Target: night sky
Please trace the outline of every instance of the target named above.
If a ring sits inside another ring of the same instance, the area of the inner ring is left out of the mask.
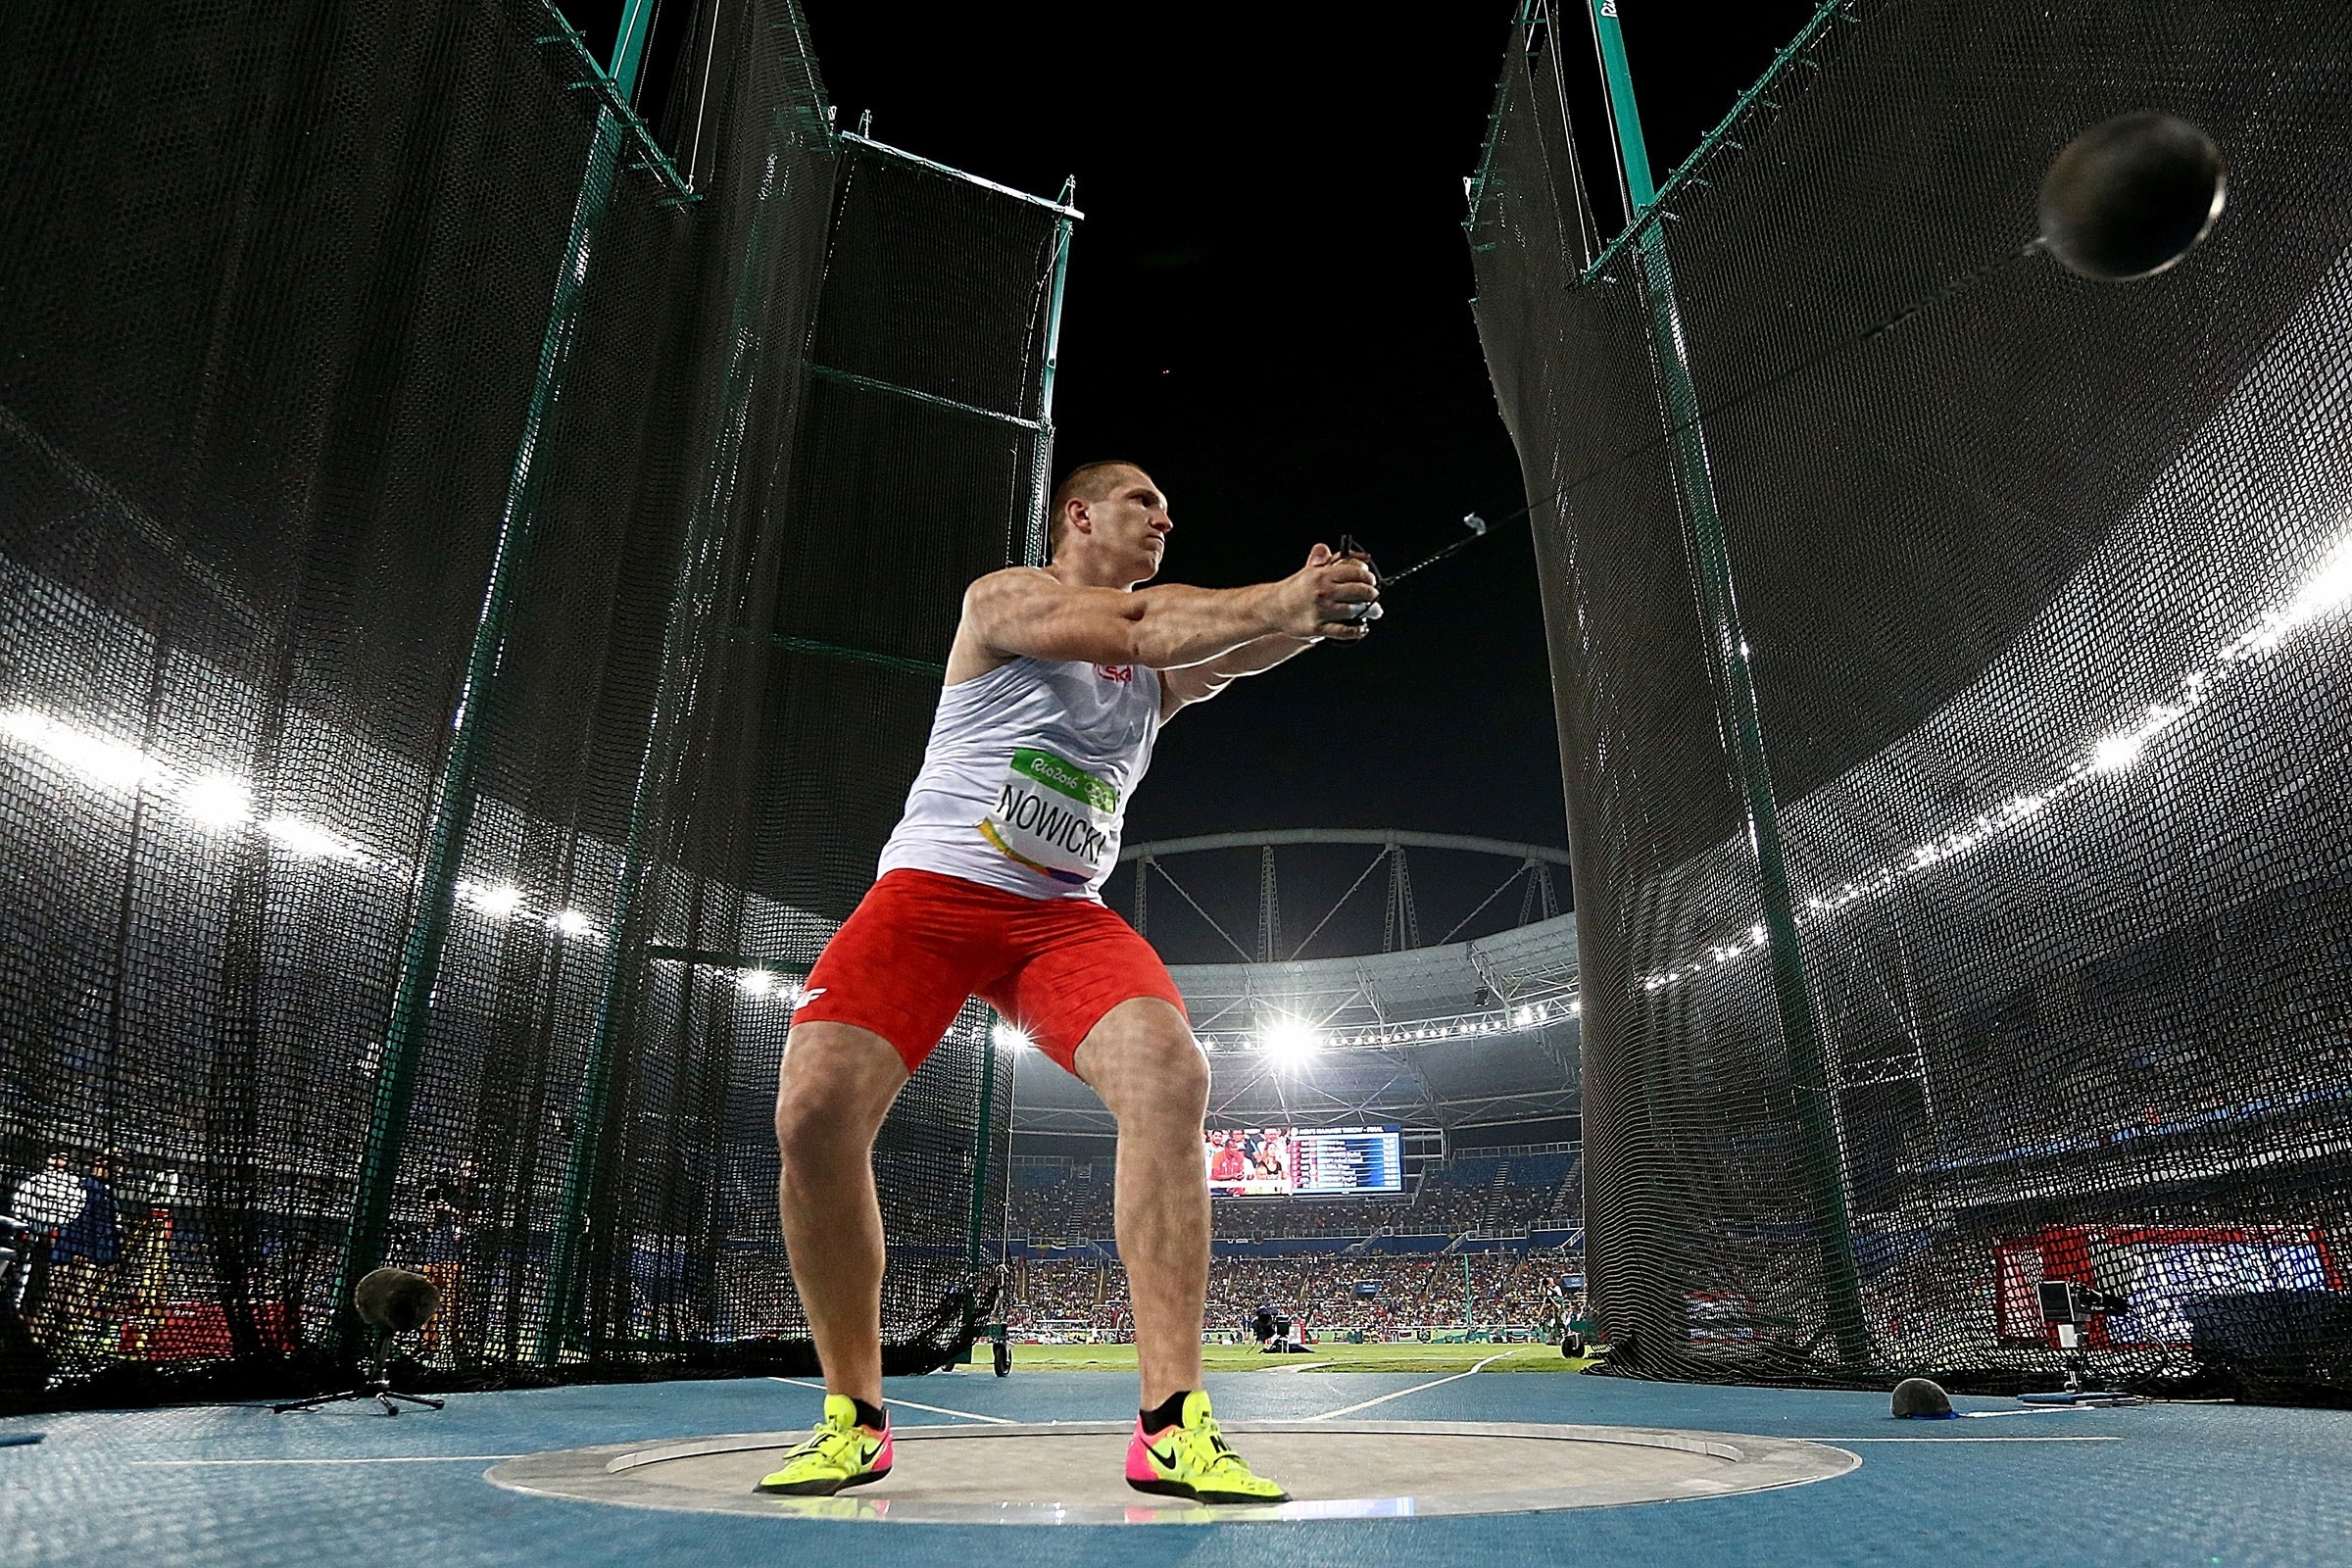
[[[818,59],[845,128],[870,109],[877,139],[1025,189],[1051,194],[1073,172],[1084,221],[1072,253],[1056,396],[1057,467],[1107,456],[1142,462],[1168,491],[1176,523],[1162,579],[1228,587],[1295,570],[1312,543],[1351,532],[1392,570],[1457,537],[1464,511],[1501,517],[1526,500],[1475,338],[1462,180],[1476,166],[1515,0],[1426,7],[1409,28],[1384,24],[1392,13],[1252,6],[1129,7],[804,0]],[[1376,634],[1360,647],[1324,647],[1184,714],[1169,730],[1128,818],[1128,840],[1280,827],[1393,827],[1565,845],[1563,804],[1539,594],[1527,528],[1520,522],[1400,589]],[[1624,24],[1658,176],[1680,161],[1812,11],[1802,0],[1626,0]],[[1606,227],[1619,226],[1595,65],[1587,65],[1577,125]],[[594,40],[612,26],[584,4],[578,14]],[[1571,64],[1592,61],[1585,24]]]

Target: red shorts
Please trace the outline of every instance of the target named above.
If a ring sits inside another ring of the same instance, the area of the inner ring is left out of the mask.
[[[867,1029],[893,1044],[912,1073],[928,1057],[969,997],[977,996],[1026,1034],[1050,1058],[1073,1073],[1075,1050],[1108,1009],[1135,997],[1157,997],[1183,1010],[1183,1000],[1158,955],[1117,913],[1089,899],[1035,900],[943,874],[901,868],[882,875],[827,945],[810,973],[793,1023],[841,1022]]]

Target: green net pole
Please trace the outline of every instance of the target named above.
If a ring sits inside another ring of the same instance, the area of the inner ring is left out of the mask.
[[[1053,405],[1069,254],[1074,231],[1074,220],[1067,215],[1057,220],[1049,296],[1037,431],[1035,437],[1031,501],[1024,555],[1026,564],[1043,565],[1048,544],[1047,513],[1053,489]],[[1074,202],[1075,180],[1073,175],[1067,177],[1057,202],[1066,209]]]
[[[1053,403],[1070,246],[1074,230],[1074,220],[1066,214],[1056,220],[1046,316],[1036,432],[1033,439],[1029,513],[1024,524],[1023,561],[1038,566],[1046,563],[1048,507],[1053,487]],[[982,1248],[993,1135],[994,1093],[999,1050],[992,1030],[985,1041],[971,1166],[971,1186],[967,1232],[967,1274],[973,1293],[967,1304],[966,1336],[977,1319],[978,1274]],[[1075,175],[1066,177],[1056,204],[1067,210],[1074,200]],[[1004,1132],[1009,1149],[1010,1126]]]
[[[1034,436],[1030,505],[1023,543],[1025,564],[1038,566],[1046,562],[1048,507],[1053,487],[1053,403],[1070,246],[1074,230],[1073,218],[1062,215],[1055,223],[1040,379],[1038,426]],[[973,1148],[971,1200],[967,1236],[967,1272],[976,1283],[983,1239],[998,1050],[992,1031],[985,1048],[979,1093],[979,1108]],[[1075,175],[1066,177],[1057,204],[1068,209],[1074,200]],[[1004,1131],[1009,1148],[1010,1127]]]
[[[1592,12],[1619,146],[1678,488],[1691,533],[1693,573],[1706,633],[1714,651],[1725,720],[1754,847],[1773,993],[1788,1059],[1803,1178],[1820,1258],[1827,1315],[1841,1362],[1858,1370],[1870,1361],[1827,1057],[1807,980],[1747,648],[1740,618],[1732,569],[1661,223],[1648,211],[1655,197],[1614,0],[1592,0]]]
[[[511,474],[504,514],[451,727],[447,758],[429,808],[425,852],[402,951],[363,1153],[355,1201],[334,1288],[336,1348],[355,1345],[362,1330],[349,1301],[359,1278],[382,1261],[393,1192],[413,1102],[416,1070],[430,1025],[431,998],[454,910],[455,896],[475,799],[487,714],[515,604],[515,590],[537,529],[549,439],[578,328],[588,266],[615,179],[624,126],[608,109],[599,113],[548,318],[534,384]]]
[[[779,110],[737,271],[719,422],[701,488],[681,538],[655,696],[635,781],[611,931],[571,1141],[559,1193],[548,1286],[543,1300],[537,1355],[543,1364],[559,1359],[578,1323],[580,1265],[589,1228],[591,1200],[624,1098],[614,1093],[619,1061],[648,954],[649,886],[656,868],[655,819],[681,767],[688,720],[702,688],[722,573],[726,522],[751,437],[752,410],[767,337],[757,313],[766,297],[771,262],[768,228],[775,208],[788,199],[782,158],[792,133],[787,116]]]
[[[627,0],[618,26],[609,72],[615,91],[622,100],[634,105],[635,92],[657,6],[655,0]]]
[[[978,1111],[972,1153],[972,1185],[967,1233],[967,1275],[973,1283],[972,1312],[977,1310],[977,1280],[983,1242],[993,1119],[993,1100],[1000,1050],[992,1030],[984,1037]]]
[[[1592,0],[1592,10],[1606,90],[1606,99],[1619,152],[1621,178],[1627,199],[1629,221],[1635,221],[1655,199],[1651,169],[1619,23],[1619,0]]]

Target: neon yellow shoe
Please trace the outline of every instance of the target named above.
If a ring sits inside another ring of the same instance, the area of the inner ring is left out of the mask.
[[[1192,1391],[1185,1398],[1182,1423],[1155,1434],[1145,1433],[1140,1418],[1128,1451],[1125,1475],[1130,1487],[1140,1492],[1184,1497],[1209,1503],[1281,1503],[1290,1496],[1276,1482],[1256,1476],[1224,1441],[1204,1391]]]
[[[822,1419],[810,1438],[786,1453],[784,1466],[759,1483],[761,1492],[799,1495],[829,1495],[845,1489],[880,1481],[891,1472],[895,1447],[887,1422],[879,1432],[858,1424],[855,1400],[845,1396],[827,1395]]]

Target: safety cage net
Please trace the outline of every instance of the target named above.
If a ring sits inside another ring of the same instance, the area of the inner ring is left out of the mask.
[[[800,976],[862,892],[920,755],[964,583],[1035,552],[1049,451],[1050,341],[1074,213],[838,131],[792,0],[704,5],[691,21],[696,73],[648,127],[558,10],[537,0],[145,5],[43,0],[0,80],[0,770],[1,1398],[24,1403],[315,1388],[372,1342],[347,1314],[355,1279],[386,1262],[431,1276],[442,1305],[410,1348],[441,1385],[813,1366],[774,1215],[773,1083]],[[889,1236],[885,1364],[921,1371],[958,1354],[995,1289],[976,1243],[1001,1214],[1008,1092],[975,1006],[901,1100],[876,1153]]]
[[[1582,6],[1528,2],[1515,24],[1470,217],[1481,336],[1535,509],[1581,917],[1588,1248],[1593,1308],[1617,1371],[1690,1378],[1867,1383],[1925,1372],[1983,1387],[2218,1382],[2251,1397],[2352,1398],[2352,12],[2233,0],[2017,8],[1927,0],[1830,3],[1618,242],[1599,245],[1576,148],[1607,145],[1608,127],[1569,123],[1595,42]],[[2170,271],[2131,285],[2085,281],[2034,249],[2037,189],[2056,153],[2088,126],[2149,109],[2202,125],[2228,160],[2228,208],[2208,241]],[[2083,1316],[2065,1348],[2044,1282]]]

